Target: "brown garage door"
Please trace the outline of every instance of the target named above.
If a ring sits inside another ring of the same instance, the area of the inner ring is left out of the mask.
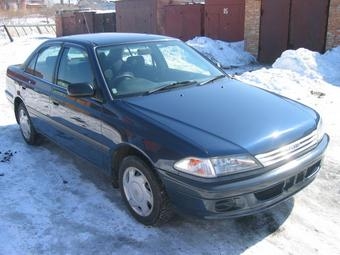
[[[189,5],[169,5],[164,7],[164,16],[165,14],[164,23],[164,34],[169,36],[176,37],[180,39],[185,41],[194,38],[195,36],[199,36],[203,34],[202,18],[203,16],[203,5],[199,4],[191,4]]]
[[[290,36],[288,48],[297,49],[303,47],[312,50],[322,52],[325,50],[325,42],[327,27],[329,4],[329,0],[292,0],[291,14],[290,27]]]
[[[329,4],[329,0],[274,0],[262,0],[261,13],[260,38],[259,51],[259,61],[267,63],[273,62],[285,49],[296,49],[302,47],[312,50],[322,52],[325,50],[326,35],[327,27]]]
[[[279,57],[282,52],[287,49],[287,45],[289,34],[289,18],[290,0],[262,0],[261,15],[259,56],[259,61],[266,63],[271,62],[278,57]]]
[[[156,9],[154,5],[153,6],[154,1],[150,0],[132,0],[128,1],[116,1],[116,26],[117,32],[127,32],[150,33],[156,33]]]
[[[226,41],[239,41],[244,39],[244,26],[245,4],[245,0],[205,0],[205,29],[205,34],[209,37]]]

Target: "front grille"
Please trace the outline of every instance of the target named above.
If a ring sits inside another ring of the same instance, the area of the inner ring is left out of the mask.
[[[284,185],[284,182],[282,182],[280,183],[275,185],[269,188],[262,191],[258,192],[255,193],[255,197],[259,200],[264,201],[270,199],[271,199],[278,196],[282,194]]]
[[[278,149],[263,154],[255,155],[256,159],[260,161],[262,165],[266,167],[288,159],[300,154],[304,153],[314,148],[317,144],[317,135],[316,131],[315,131],[310,134],[290,144],[284,146]]]
[[[231,211],[237,209],[236,204],[233,198],[229,198],[231,199],[227,199],[221,200],[215,203],[215,210],[218,212],[224,212]]]
[[[318,161],[318,162],[307,168],[302,171],[296,175],[291,177],[264,190],[257,192],[254,193],[255,197],[259,200],[261,201],[265,201],[271,199],[272,199],[280,195],[285,191],[289,191],[293,186],[302,182],[317,173],[317,172],[320,168],[321,164],[321,161]]]

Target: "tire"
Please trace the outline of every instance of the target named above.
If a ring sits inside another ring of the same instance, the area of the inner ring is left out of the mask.
[[[119,172],[119,184],[121,195],[131,214],[136,220],[145,225],[160,225],[165,223],[171,219],[174,215],[170,202],[160,182],[151,169],[142,160],[135,156],[129,156],[124,158],[120,165]]]
[[[26,143],[32,145],[36,145],[38,142],[38,135],[33,126],[29,115],[27,110],[23,103],[21,103],[18,107],[17,112],[17,116],[18,122],[20,129],[22,135]]]

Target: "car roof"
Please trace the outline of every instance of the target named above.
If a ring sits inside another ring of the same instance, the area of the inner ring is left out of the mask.
[[[51,40],[52,41],[76,43],[86,46],[99,46],[119,44],[130,43],[141,42],[156,41],[173,40],[177,40],[177,39],[165,36],[159,35],[148,34],[134,33],[92,33],[88,34],[82,34],[66,36],[56,38]]]

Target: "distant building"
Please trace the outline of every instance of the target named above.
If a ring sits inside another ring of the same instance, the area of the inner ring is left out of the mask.
[[[9,10],[28,9],[38,9],[47,6],[48,2],[47,0],[0,0],[0,8],[5,10]]]

